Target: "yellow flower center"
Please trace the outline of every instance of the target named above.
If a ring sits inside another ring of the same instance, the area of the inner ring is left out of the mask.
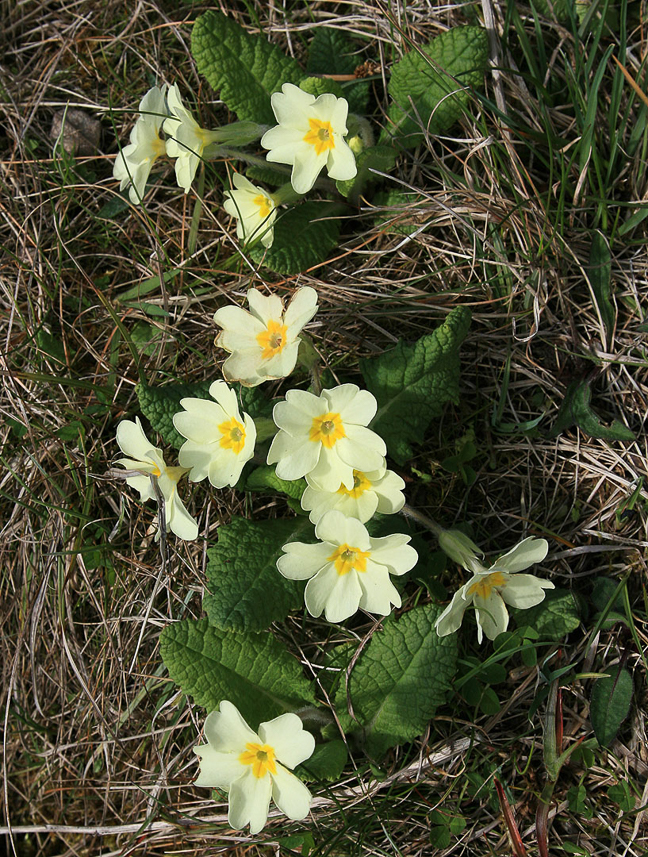
[[[271,746],[248,742],[246,745],[246,750],[241,753],[239,757],[239,762],[244,765],[251,765],[254,776],[258,779],[263,778],[267,772],[273,775],[277,773],[274,750]]]
[[[346,437],[346,435],[340,414],[338,413],[329,412],[321,416],[313,418],[309,439],[314,442],[321,442],[324,447],[331,449],[340,438]]]
[[[268,323],[266,330],[257,335],[256,339],[262,350],[262,359],[269,359],[282,351],[286,343],[286,339],[287,327],[279,322],[271,319]]]
[[[370,551],[363,551],[356,547],[352,547],[345,543],[337,548],[327,559],[334,562],[337,573],[341,576],[348,574],[352,570],[362,572],[366,572],[366,562],[368,557],[370,557]]]
[[[504,585],[506,580],[503,574],[499,572],[495,572],[484,577],[472,584],[468,590],[468,595],[476,595],[484,599],[489,598],[493,588]]]
[[[337,492],[338,493],[353,497],[355,500],[372,487],[371,482],[362,471],[353,470],[354,485],[350,490],[342,483]]]
[[[259,194],[253,199],[253,203],[259,208],[259,216],[263,219],[267,218],[270,214],[273,208],[273,204],[271,200],[263,194]]]
[[[159,136],[155,136],[157,137],[151,142],[151,147],[154,153],[153,160],[164,155],[166,150],[165,143]]]
[[[313,118],[308,119],[310,129],[304,137],[303,140],[315,148],[316,155],[319,155],[328,150],[335,148],[335,143],[333,137],[333,130],[330,123]]]
[[[241,452],[244,446],[246,436],[244,426],[233,417],[228,421],[224,422],[217,427],[222,436],[219,442],[220,447],[227,449],[231,449],[237,456]]]

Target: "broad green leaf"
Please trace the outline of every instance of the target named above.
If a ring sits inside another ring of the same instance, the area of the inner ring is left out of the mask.
[[[260,491],[275,491],[283,493],[296,500],[300,500],[306,487],[306,483],[304,479],[288,481],[277,477],[274,466],[263,465],[258,467],[249,474],[245,483],[245,490]]]
[[[273,245],[267,250],[259,244],[247,250],[253,260],[278,273],[291,274],[300,272],[315,266],[324,261],[338,242],[340,227],[340,206],[324,202],[310,201],[300,204],[280,215],[275,222]]]
[[[635,807],[635,798],[630,789],[629,785],[624,779],[615,784],[610,786],[607,792],[608,799],[619,805],[620,809],[624,812],[631,812]]]
[[[518,627],[522,628],[526,626],[533,628],[540,639],[558,642],[568,633],[579,627],[580,621],[580,612],[571,590],[555,589],[547,591],[543,602],[527,610],[510,610],[515,616]]]
[[[629,711],[633,693],[633,680],[627,669],[618,665],[607,671],[607,677],[595,680],[592,689],[590,705],[590,718],[595,735],[601,747],[609,747],[616,736]]]
[[[295,773],[305,782],[324,781],[332,782],[339,779],[348,759],[347,747],[342,740],[338,739],[319,744],[316,748],[312,756],[305,762],[295,769]]]
[[[618,420],[614,419],[610,426],[603,425],[598,416],[592,409],[590,404],[591,398],[590,380],[573,380],[568,386],[563,403],[560,408],[555,421],[549,433],[549,437],[557,437],[560,433],[574,425],[576,425],[587,434],[593,437],[612,441],[616,440],[629,442],[635,439],[634,433]]]
[[[611,300],[611,256],[608,242],[600,232],[596,232],[592,239],[587,273],[597,307],[606,332],[606,344],[609,346],[616,319],[616,313]]]
[[[341,682],[337,690],[335,700],[336,710],[344,727],[352,731],[358,728],[363,729],[368,751],[372,754],[381,755],[395,744],[414,739],[422,733],[438,707],[444,703],[455,671],[457,652],[457,635],[438,637],[434,625],[442,610],[437,605],[429,604],[414,608],[397,619],[387,619],[382,630],[376,631],[351,670],[348,684]],[[355,721],[347,714],[347,693],[350,695]]]
[[[291,168],[287,166],[269,164],[266,166],[248,166],[245,173],[247,178],[253,183],[261,182],[272,187],[279,187],[286,184],[290,181]]]
[[[332,74],[343,75],[353,74],[357,66],[361,64],[358,57],[354,55],[356,48],[341,31],[333,28],[318,27],[311,43],[307,67],[307,71],[311,74]],[[367,108],[370,83],[366,81],[344,83],[342,88],[344,97],[349,102],[349,112],[354,113],[364,114]]]
[[[451,127],[465,111],[469,103],[471,89],[481,87],[489,56],[488,38],[486,30],[477,26],[464,26],[454,28],[438,36],[427,45],[412,48],[392,69],[388,93],[393,101],[388,114],[389,124],[383,137],[397,137],[400,144],[412,148],[423,140],[421,125],[431,134],[439,134]]]
[[[165,442],[178,449],[184,444],[185,438],[177,432],[173,424],[173,415],[181,410],[180,400],[184,398],[193,398],[210,399],[209,391],[212,381],[205,381],[195,384],[176,383],[158,387],[138,383],[136,390],[141,411],[150,423],[153,429],[161,435]],[[249,388],[236,384],[229,385],[237,391],[241,411],[249,414],[253,419],[268,414],[272,409],[272,404],[257,387]]]
[[[165,442],[178,449],[183,445],[186,439],[178,433],[173,425],[172,419],[174,414],[181,410],[180,399],[187,397],[209,399],[209,389],[211,382],[205,381],[194,385],[178,383],[161,386],[150,386],[146,384],[137,384],[136,391],[141,411],[148,420],[154,431],[161,435]]]
[[[170,676],[185,693],[210,712],[224,700],[231,701],[254,730],[260,723],[315,702],[309,683],[303,675],[299,663],[271,633],[240,633],[214,628],[206,619],[196,620],[187,619],[165,627],[160,638],[161,654]]]
[[[272,45],[261,35],[250,35],[234,21],[218,11],[208,11],[197,19],[192,31],[191,48],[197,67],[230,110],[236,114],[239,120],[248,120],[263,124],[276,125],[276,120],[270,104],[270,94],[280,90],[283,83],[292,83],[296,85],[306,76],[295,61],[287,56],[276,46]]]
[[[431,420],[440,416],[447,401],[457,402],[459,395],[459,348],[469,328],[471,316],[470,309],[458,307],[451,311],[443,324],[433,332],[422,337],[412,346],[400,341],[396,347],[378,357],[360,361],[360,368],[368,389],[378,400],[378,412],[370,427],[386,441],[390,454],[400,465],[413,455],[411,443],[421,443]]]
[[[361,152],[356,158],[358,172],[355,178],[344,181],[337,181],[336,184],[339,191],[353,205],[357,205],[360,197],[369,185],[383,181],[382,176],[376,174],[373,170],[385,173],[392,169],[395,163],[398,153],[393,147],[381,145],[369,147]]]
[[[283,620],[291,610],[303,606],[302,586],[282,576],[275,565],[282,552],[282,546],[290,541],[308,541],[314,539],[313,525],[306,518],[279,520],[252,521],[242,518],[234,518],[231,523],[219,528],[217,544],[208,550],[207,574],[209,594],[203,597],[203,607],[213,625],[221,628],[239,631],[257,631],[267,628],[275,621]]]
[[[304,91],[315,96],[317,98],[323,94],[333,94],[338,98],[343,97],[342,89],[337,81],[326,78],[312,77],[308,77],[300,82],[300,88]]]

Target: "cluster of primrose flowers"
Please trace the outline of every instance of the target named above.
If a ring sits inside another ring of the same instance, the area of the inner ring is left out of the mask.
[[[332,180],[346,180],[354,178],[357,172],[355,156],[345,140],[348,105],[346,100],[327,93],[316,97],[289,83],[284,83],[281,92],[272,93],[271,102],[278,125],[270,129],[252,122],[239,122],[214,130],[202,128],[183,104],[177,84],[151,88],[140,102],[138,118],[132,130],[129,144],[121,149],[115,161],[113,174],[120,182],[120,191],[130,185],[129,196],[134,205],[142,201],[151,170],[157,159],[165,155],[175,160],[175,172],[178,185],[188,193],[199,165],[210,146],[221,144],[243,145],[261,136],[261,145],[268,150],[267,161],[292,166],[291,183],[294,198],[309,192],[324,166]],[[273,243],[273,227],[277,214],[277,208],[286,197],[282,189],[272,194],[237,173],[233,176],[234,188],[225,193],[224,210],[237,219],[237,235],[244,243],[259,240],[268,249]]]
[[[278,571],[287,578],[306,580],[305,605],[310,615],[341,623],[361,609],[383,616],[402,603],[390,577],[410,571],[419,559],[406,534],[372,538],[365,525],[376,513],[393,514],[404,508],[404,480],[386,467],[384,441],[368,427],[377,410],[374,395],[350,383],[315,393],[292,388],[272,411],[277,430],[266,457],[282,480],[305,478],[307,485],[300,502],[314,524],[318,543],[289,542],[277,562]],[[121,421],[116,432],[127,483],[140,492],[141,500],[157,499],[167,527],[181,539],[196,539],[199,527],[178,496],[178,480],[186,474],[191,483],[207,479],[216,488],[235,485],[254,450],[256,438],[255,422],[241,410],[229,380],[250,386],[289,375],[295,367],[301,331],[317,312],[318,295],[313,288],[299,288],[285,310],[281,298],[251,289],[247,295],[250,312],[234,305],[219,309],[213,318],[221,330],[216,343],[230,354],[222,365],[223,379],[210,386],[211,400],[184,398],[173,422],[185,441],[179,452],[179,466],[166,466],[163,454],[148,441],[139,421]],[[204,730],[207,743],[194,748],[201,761],[197,785],[227,790],[229,801],[228,823],[237,830],[249,824],[251,833],[258,833],[266,823],[271,799],[289,819],[305,819],[311,805],[311,793],[291,770],[311,756],[316,743],[298,716],[289,712],[261,725],[255,734],[232,703],[226,700],[206,718]],[[462,533],[450,529],[439,534],[441,549],[473,575],[457,592],[435,625],[440,636],[458,631],[467,607],[475,607],[479,640],[493,639],[508,627],[507,605],[525,609],[541,602],[552,583],[519,572],[544,559],[549,548],[545,539],[527,538],[488,568],[481,563],[482,552]]]

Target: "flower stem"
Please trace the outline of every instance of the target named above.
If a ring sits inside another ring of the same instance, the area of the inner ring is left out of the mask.
[[[400,511],[401,514],[416,521],[429,530],[438,538],[444,529],[432,519],[407,504],[405,504]]]

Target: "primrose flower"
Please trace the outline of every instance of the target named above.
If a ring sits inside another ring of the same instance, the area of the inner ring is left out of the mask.
[[[356,518],[364,523],[371,519],[376,512],[383,514],[392,514],[397,512],[404,506],[405,498],[402,492],[406,483],[395,473],[383,467],[379,470],[367,472],[353,469],[353,487],[347,488],[342,482],[336,492],[322,491],[307,485],[300,502],[303,509],[310,512],[309,518],[315,525],[328,511],[337,510],[349,517]]]
[[[463,567],[474,572],[472,578],[456,592],[451,602],[438,619],[435,626],[439,636],[445,636],[459,630],[466,608],[473,604],[476,611],[478,642],[482,642],[484,633],[491,641],[507,629],[509,618],[506,605],[521,609],[527,609],[544,601],[546,589],[554,589],[554,584],[530,574],[517,573],[544,559],[548,551],[547,540],[530,537],[525,539],[497,560],[490,568],[486,568],[474,557],[467,560]]]
[[[183,467],[167,467],[160,449],[153,447],[143,430],[138,417],[135,422],[124,420],[117,427],[117,442],[122,452],[129,457],[120,459],[116,462],[131,471],[137,471],[137,474],[126,478],[127,484],[140,492],[140,500],[157,499],[153,480],[157,480],[157,485],[163,498],[166,524],[175,535],[184,540],[194,540],[198,534],[197,523],[187,511],[177,493],[177,482],[188,471]],[[155,540],[160,538],[159,530]]]
[[[276,218],[276,207],[274,202],[264,189],[254,185],[238,172],[232,176],[235,189],[226,192],[223,206],[227,214],[237,218],[236,230],[238,238],[247,243],[253,243],[258,240],[267,248],[272,246],[274,235],[273,225]]]
[[[116,158],[113,170],[113,176],[120,181],[120,191],[130,184],[129,195],[132,204],[138,204],[145,194],[146,184],[154,162],[165,153],[165,144],[159,135],[161,126],[168,114],[165,104],[166,83],[161,87],[152,87],[141,100],[139,107],[140,114],[131,132],[129,144],[121,149]]]
[[[325,514],[316,525],[315,534],[321,540],[319,544],[289,543],[283,546],[284,555],[277,560],[277,568],[284,577],[295,580],[309,579],[305,591],[305,603],[310,614],[318,618],[324,611],[327,621],[340,622],[355,614],[359,608],[381,615],[389,615],[393,606],[401,606],[401,597],[389,578],[390,574],[401,575],[413,568],[418,558],[417,552],[409,545],[410,537],[404,534],[395,534],[381,538],[371,538],[366,528],[359,520],[347,517],[340,511],[332,511]]]
[[[196,482],[208,477],[211,484],[217,488],[236,485],[245,464],[253,455],[256,437],[256,426],[248,414],[240,414],[235,392],[223,381],[216,381],[209,387],[209,394],[215,401],[196,398],[183,398],[180,403],[184,410],[175,414],[173,420],[175,428],[186,440],[179,452],[180,465],[190,470],[189,481]]]
[[[175,84],[168,89],[167,102],[171,116],[164,121],[163,129],[170,139],[166,140],[166,154],[176,159],[175,170],[178,185],[188,193],[204,151],[207,146],[219,138],[219,132],[205,129],[199,125],[188,110],[183,105],[178,86]]]
[[[239,381],[246,386],[255,386],[266,380],[284,377],[292,372],[296,363],[300,341],[298,336],[302,329],[313,317],[317,310],[317,292],[311,287],[303,287],[297,290],[285,311],[281,300],[277,295],[265,296],[258,290],[250,289],[247,294],[250,312],[235,306],[223,307],[214,314],[214,321],[224,330],[217,336],[216,345],[231,353],[224,363],[222,369],[224,377],[230,381]]]
[[[280,810],[290,819],[301,820],[308,815],[312,798],[308,789],[290,770],[310,757],[315,749],[315,741],[311,733],[304,730],[301,719],[293,713],[286,713],[270,721],[261,723],[257,734],[250,728],[234,705],[228,701],[222,701],[218,710],[209,714],[205,722],[204,733],[208,743],[194,747],[194,751],[200,758],[200,771],[195,785],[227,790],[229,794],[228,822],[233,829],[242,829],[249,823],[251,835],[258,833],[266,824],[271,797]]]
[[[292,480],[305,476],[312,487],[331,492],[337,491],[342,483],[348,490],[354,487],[354,470],[365,472],[379,470],[385,466],[386,445],[378,435],[366,427],[376,413],[377,402],[371,393],[352,384],[345,384],[325,391],[320,396],[301,390],[288,390],[284,401],[276,404],[273,411],[274,422],[280,428],[268,451],[267,464],[277,464],[276,473],[281,479]]]
[[[261,139],[261,144],[268,150],[267,161],[292,165],[291,183],[296,193],[305,194],[312,188],[321,170],[326,166],[329,175],[332,179],[341,180],[351,179],[357,174],[357,170],[354,154],[343,138],[347,133],[346,123],[348,111],[347,101],[332,94],[325,93],[316,98],[293,84],[285,83],[282,87],[282,92],[274,92],[271,97],[272,108],[279,124],[266,132]]]

